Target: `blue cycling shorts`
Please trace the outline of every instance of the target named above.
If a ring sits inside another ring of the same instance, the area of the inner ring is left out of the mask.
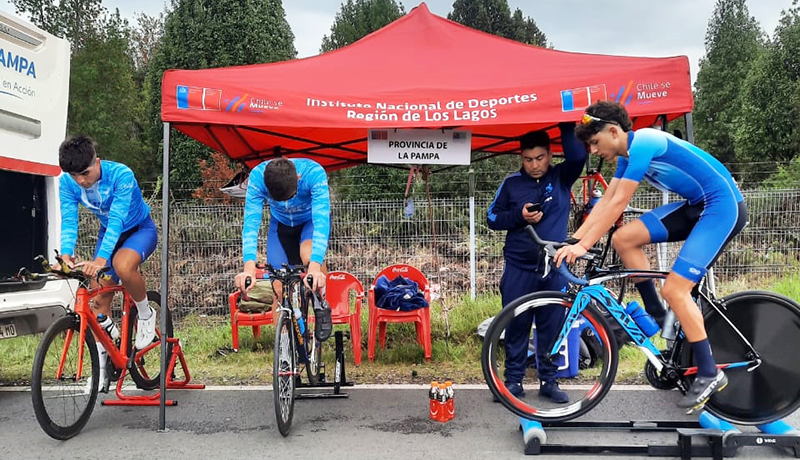
[[[107,263],[111,270],[107,273],[115,282],[119,282],[119,278],[113,268],[113,259],[117,252],[123,248],[132,250],[139,254],[142,264],[153,253],[158,243],[158,234],[157,227],[149,215],[146,219],[136,226],[122,233]],[[102,226],[98,235],[98,239],[94,254],[94,258],[96,258],[100,248],[106,229]]]
[[[692,282],[698,283],[717,259],[728,242],[743,229],[747,221],[747,211],[744,201],[737,202],[732,198],[728,200],[713,199],[691,205],[688,201],[673,202],[657,208],[643,215],[641,219],[650,233],[651,243],[685,241],[671,270]]]
[[[269,228],[267,239],[267,262],[275,268],[279,268],[285,263],[294,266],[300,266],[304,265],[300,255],[300,245],[305,241],[312,240],[314,227],[312,219],[306,222],[297,226],[291,227],[278,222],[276,218],[271,218]]]

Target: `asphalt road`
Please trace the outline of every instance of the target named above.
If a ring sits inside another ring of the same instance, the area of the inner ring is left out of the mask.
[[[295,407],[293,430],[286,439],[281,436],[276,428],[271,389],[263,388],[234,388],[169,391],[169,397],[178,400],[178,407],[167,407],[167,432],[158,432],[159,407],[96,407],[87,425],[79,435],[68,441],[54,441],[40,429],[32,409],[30,393],[22,389],[0,389],[0,459],[13,459],[182,459],[304,458],[311,459],[500,459],[517,458],[568,459],[574,455],[544,455],[526,458],[518,419],[492,400],[488,389],[477,387],[456,387],[456,419],[446,424],[429,421],[427,391],[423,386],[347,387],[348,399],[298,401]],[[680,394],[676,392],[661,392],[642,388],[612,390],[603,402],[583,420],[692,420],[691,416],[684,416],[673,403]],[[548,444],[676,444],[675,434],[609,431],[565,431],[548,430]],[[747,458],[789,458],[789,451],[764,447],[743,447],[737,456]],[[800,417],[796,413],[787,421],[800,427]],[[610,458],[606,456],[586,455],[579,458]],[[622,455],[617,458],[649,458]]]

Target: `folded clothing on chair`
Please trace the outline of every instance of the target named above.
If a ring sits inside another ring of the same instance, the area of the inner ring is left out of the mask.
[[[409,311],[421,308],[425,308],[429,306],[428,302],[419,288],[418,284],[414,281],[400,275],[390,281],[386,276],[381,276],[376,280],[375,289],[375,300],[378,308],[399,311]]]

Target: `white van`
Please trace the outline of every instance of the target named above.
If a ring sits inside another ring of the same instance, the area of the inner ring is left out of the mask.
[[[0,10],[0,339],[41,332],[71,307],[73,286],[64,281],[21,282],[13,277],[22,266],[41,273],[34,259],[39,253],[51,260],[60,244],[60,214],[58,194],[58,148],[66,133],[70,53],[69,43],[45,32],[31,24]]]

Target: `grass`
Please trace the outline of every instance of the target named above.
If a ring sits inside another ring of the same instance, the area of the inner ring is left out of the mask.
[[[500,299],[498,295],[481,295],[473,301],[468,298],[447,298],[445,304],[450,307],[446,322],[440,301],[434,302],[431,308],[432,330],[432,361],[425,362],[422,349],[415,341],[415,332],[412,324],[389,324],[386,349],[377,349],[375,362],[369,363],[367,355],[367,308],[362,309],[362,362],[360,366],[354,366],[351,341],[345,339],[346,378],[359,383],[427,383],[433,380],[451,380],[461,383],[483,383],[483,378],[480,364],[481,341],[476,332],[477,325],[500,310]],[[189,316],[176,329],[194,382],[227,385],[252,384],[271,385],[274,332],[273,327],[264,327],[258,341],[254,338],[250,328],[240,328],[240,350],[235,354],[231,347],[231,330],[227,318]],[[29,384],[32,362],[40,336],[28,336],[0,341],[0,384]],[[646,383],[642,371],[646,358],[634,348],[626,345],[620,352],[621,359],[616,380],[620,383]],[[760,288],[774,291],[796,300],[800,300],[800,276],[795,274],[758,283]],[[719,293],[724,294],[745,288],[745,284],[739,280],[718,287]],[[334,360],[332,339],[326,343],[324,359],[331,367]],[[656,346],[664,348],[663,339],[656,337]],[[339,325],[334,329],[346,331],[348,327]],[[334,371],[330,368],[326,371],[330,374]]]

